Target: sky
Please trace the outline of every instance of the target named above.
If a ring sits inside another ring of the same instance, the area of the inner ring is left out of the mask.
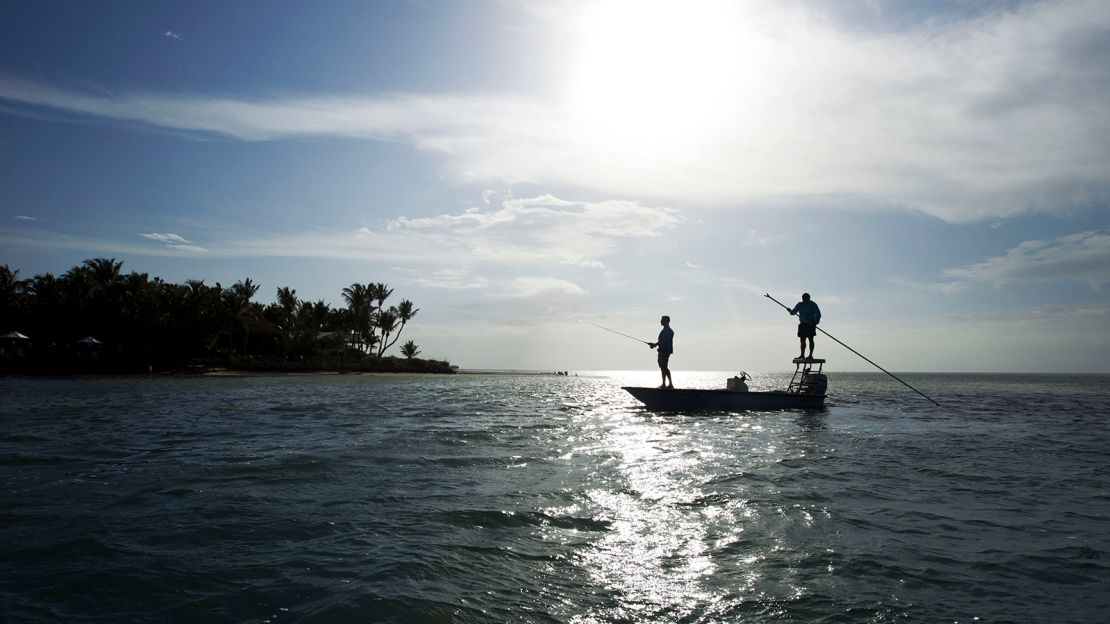
[[[788,371],[798,348],[794,320],[765,293],[791,307],[807,291],[823,312],[821,328],[891,371],[1110,373],[1110,4],[1103,0],[1007,1],[421,0],[0,2],[0,262],[29,276],[66,271],[89,257],[113,257],[133,270],[179,283],[192,278],[227,285],[247,277],[263,286],[256,300],[267,304],[284,285],[304,299],[342,305],[341,289],[353,283],[384,282],[421,310],[403,333],[428,356],[472,369],[570,370],[652,369],[653,351],[595,325],[654,341],[663,313],[673,318],[675,382],[683,371]],[[864,361],[819,333],[815,355],[828,359],[827,372],[874,370]]]

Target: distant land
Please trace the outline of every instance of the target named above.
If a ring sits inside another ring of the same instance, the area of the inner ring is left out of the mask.
[[[140,272],[122,273],[122,262],[111,258],[88,259],[58,277],[48,273],[21,280],[18,269],[0,265],[0,373],[41,375],[83,374],[201,373],[213,369],[259,372],[311,372],[454,373],[449,361],[418,359],[419,347],[412,339],[398,346],[401,358],[387,354],[419,311],[408,299],[386,307],[393,290],[383,283],[352,284],[341,292],[347,306],[334,308],[323,301],[301,301],[291,287],[277,287],[276,302],[266,306],[251,300],[261,288],[248,277],[228,287],[193,279],[178,285]]]

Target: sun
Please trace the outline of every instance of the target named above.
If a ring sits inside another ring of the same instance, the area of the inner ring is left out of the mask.
[[[581,130],[594,140],[629,149],[676,147],[712,130],[713,119],[726,112],[721,108],[735,88],[742,61],[742,37],[734,3],[725,1],[613,0],[589,5],[579,24],[580,43],[572,68],[568,96],[570,110]]]

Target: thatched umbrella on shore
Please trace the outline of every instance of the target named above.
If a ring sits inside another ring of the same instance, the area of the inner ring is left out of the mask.
[[[24,355],[23,349],[30,341],[29,337],[17,331],[11,331],[0,336],[0,355],[9,356],[9,355],[20,356]]]
[[[102,342],[94,337],[90,336],[87,336],[77,341],[77,352],[79,357],[98,358],[99,356],[99,350]]]

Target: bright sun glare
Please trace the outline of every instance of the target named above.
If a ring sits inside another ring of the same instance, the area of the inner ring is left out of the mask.
[[[712,119],[725,112],[721,108],[736,84],[741,63],[739,23],[732,3],[724,1],[617,0],[589,4],[580,26],[581,43],[575,63],[569,92],[571,109],[585,135],[618,150],[678,148],[692,144],[700,134],[711,131]]]

